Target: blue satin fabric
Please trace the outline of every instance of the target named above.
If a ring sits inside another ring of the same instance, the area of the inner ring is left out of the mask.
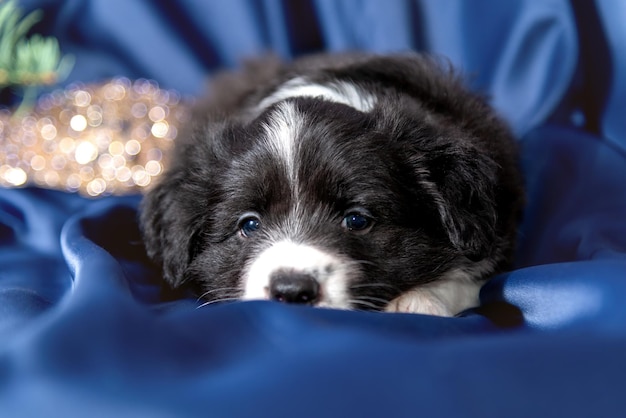
[[[189,94],[201,92],[205,77],[221,66],[235,67],[240,57],[272,50],[286,57],[324,50],[364,49],[378,52],[415,49],[444,54],[471,77],[471,86],[486,92],[519,135],[529,203],[522,226],[515,270],[492,279],[482,290],[482,306],[457,318],[321,310],[263,302],[236,303],[197,309],[194,299],[165,302],[159,298],[159,273],[145,258],[136,223],[138,196],[92,199],[34,188],[0,191],[0,416],[302,417],[337,416],[494,416],[621,416],[626,409],[626,167],[626,132],[623,115],[626,96],[623,8],[621,1],[584,2],[550,1],[329,1],[229,1],[23,0],[25,8],[43,7],[48,17],[37,29],[58,36],[64,49],[76,55],[77,63],[70,80],[92,81],[115,75],[151,78]]]

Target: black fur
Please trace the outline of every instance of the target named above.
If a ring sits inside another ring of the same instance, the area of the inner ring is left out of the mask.
[[[285,181],[283,163],[264,147],[259,139],[274,105],[259,115],[253,111],[260,101],[293,77],[302,76],[321,84],[342,80],[358,85],[378,99],[373,111],[365,113],[348,106],[316,98],[289,98],[303,117],[302,135],[297,140],[303,206],[301,236],[291,237],[359,262],[358,273],[350,287],[353,300],[370,300],[353,308],[383,308],[384,304],[414,286],[435,280],[451,268],[471,269],[483,260],[491,260],[491,267],[482,270],[479,281],[507,268],[511,262],[523,197],[512,134],[481,97],[466,90],[455,74],[448,68],[427,57],[416,55],[376,56],[365,55],[309,56],[286,65],[271,58],[251,63],[241,73],[228,73],[217,77],[206,102],[195,110],[193,126],[177,141],[175,161],[160,183],[144,198],[141,219],[148,254],[162,266],[165,280],[174,288],[188,286],[211,301],[240,295],[241,273],[245,265],[269,244],[267,240],[283,233],[294,197]],[[356,206],[369,212],[375,223],[369,232],[362,234],[345,232],[340,225],[345,212]],[[263,217],[263,231],[252,239],[242,239],[238,231],[238,218],[247,211],[255,211]]]

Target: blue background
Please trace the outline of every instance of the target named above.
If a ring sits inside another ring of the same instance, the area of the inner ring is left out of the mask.
[[[623,1],[377,0],[258,1],[22,0],[24,9],[43,8],[46,17],[36,31],[58,37],[64,51],[76,55],[76,64],[66,83],[100,81],[114,76],[145,77],[189,95],[201,94],[210,75],[222,67],[235,68],[243,57],[273,51],[286,58],[317,51],[364,50],[382,52],[413,49],[445,55],[468,76],[471,87],[488,95],[519,137],[528,198],[515,269],[490,281],[481,292],[482,307],[457,318],[321,310],[264,302],[247,302],[196,309],[194,300],[163,302],[158,297],[158,273],[147,261],[139,241],[135,215],[140,196],[112,197],[91,200],[70,194],[33,188],[0,190],[0,416],[298,417],[531,416],[623,416],[626,410],[626,82],[626,5]]]

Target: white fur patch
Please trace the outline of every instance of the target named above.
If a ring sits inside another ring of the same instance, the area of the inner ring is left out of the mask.
[[[374,96],[364,91],[355,85],[344,81],[338,81],[326,84],[326,85],[308,82],[304,77],[298,77],[284,83],[276,92],[262,100],[258,106],[259,112],[285,99],[297,97],[304,97],[321,98],[332,102],[344,104],[363,112],[368,112],[372,110],[376,104],[376,100]]]
[[[268,290],[271,274],[282,269],[292,269],[297,272],[310,274],[318,281],[321,291],[321,297],[319,303],[315,306],[345,309],[350,309],[347,286],[351,275],[344,261],[333,255],[324,252],[314,247],[286,240],[278,242],[259,254],[244,272],[244,293],[242,298],[246,300],[261,299],[269,299]]]
[[[471,273],[460,269],[455,269],[450,271],[437,281],[416,287],[393,300],[386,307],[386,312],[397,312],[425,314],[448,317],[454,316],[465,310],[479,305],[479,294],[482,283],[476,281]]]
[[[278,156],[285,164],[287,168],[288,175],[292,185],[297,185],[297,168],[295,165],[296,141],[302,124],[302,118],[291,103],[281,103],[270,116],[268,123],[265,126],[265,137],[267,146],[271,149],[273,154]]]

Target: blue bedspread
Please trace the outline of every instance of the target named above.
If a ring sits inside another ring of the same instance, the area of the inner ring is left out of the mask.
[[[75,67],[68,81],[97,81],[113,76],[146,77],[187,94],[200,94],[207,76],[222,67],[234,67],[244,57],[272,50],[287,58],[310,52],[358,49],[381,52],[414,49],[443,54],[470,76],[471,87],[487,93],[519,137],[529,202],[521,230],[515,271],[498,276],[482,289],[482,307],[455,318],[324,310],[265,302],[233,303],[196,309],[195,300],[160,301],[158,272],[146,261],[135,219],[140,196],[89,199],[72,194],[35,188],[0,189],[0,417],[185,417],[435,417],[613,417],[626,416],[626,30],[626,5],[621,0],[569,1],[356,0],[272,1],[22,0],[24,9],[43,8],[47,17],[36,30],[59,37],[63,49],[76,55]]]

